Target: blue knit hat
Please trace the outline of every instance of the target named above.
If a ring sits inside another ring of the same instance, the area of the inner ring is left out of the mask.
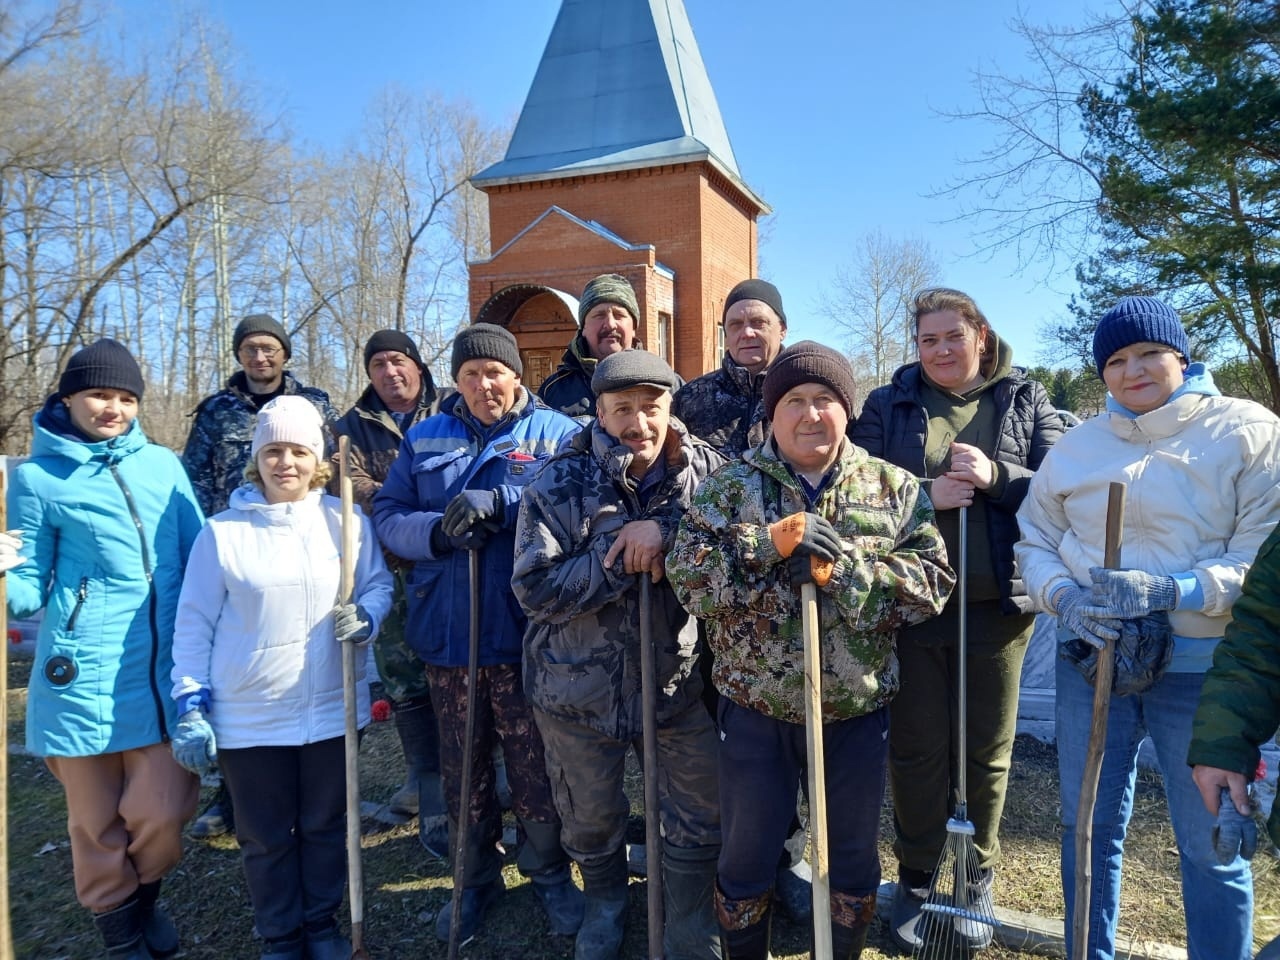
[[[1188,339],[1178,314],[1163,301],[1148,296],[1130,296],[1122,299],[1102,315],[1097,325],[1093,339],[1093,352],[1096,366],[1100,377],[1107,361],[1114,353],[1135,343],[1144,342],[1164,344],[1174,349],[1185,359],[1190,352]]]

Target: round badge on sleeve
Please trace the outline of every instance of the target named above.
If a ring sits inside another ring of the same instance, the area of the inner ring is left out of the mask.
[[[78,669],[73,661],[68,657],[59,655],[50,658],[45,664],[44,673],[47,680],[54,686],[64,686],[69,684],[77,677]]]

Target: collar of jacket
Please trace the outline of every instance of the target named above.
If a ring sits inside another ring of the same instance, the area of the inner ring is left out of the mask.
[[[229,508],[247,513],[258,518],[263,522],[274,525],[292,525],[309,516],[319,509],[323,493],[321,489],[310,490],[302,500],[271,503],[267,501],[263,492],[254,484],[247,482],[232,491],[229,502]]]
[[[629,488],[634,488],[637,481],[627,473],[634,456],[630,448],[621,441],[611,435],[600,425],[598,420],[592,420],[589,428],[578,432],[570,442],[571,449],[586,453],[589,446],[592,457],[606,475],[616,482],[623,483]],[[676,417],[670,417],[668,424],[668,434],[678,437],[680,454],[677,464],[667,463],[669,473],[679,474],[692,463],[691,438],[683,424]]]
[[[398,436],[404,436],[390,410],[371,384],[362,393],[353,406],[354,411],[363,419],[375,421]],[[427,380],[424,380],[412,416],[406,426],[411,426],[430,415],[434,399],[434,390],[428,390]]]
[[[34,431],[31,456],[62,456],[80,465],[96,460],[115,463],[146,446],[149,441],[137,417],[124,434],[107,440],[91,441],[73,435],[70,418],[56,394],[50,396],[43,407],[33,418]]]
[[[230,376],[226,382],[225,389],[233,393],[246,402],[251,402],[252,392],[249,388],[247,377],[243,370],[239,370]],[[284,370],[282,374],[281,395],[294,394],[299,391],[301,384],[290,371]]]
[[[1134,417],[1114,412],[1107,412],[1100,415],[1108,417],[1108,426],[1115,435],[1128,442],[1145,443],[1154,440],[1163,440],[1178,434],[1191,421],[1198,417],[1203,406],[1212,401],[1208,395],[1197,393],[1187,393],[1174,398],[1156,409]]]
[[[775,446],[775,440],[771,437],[758,446],[745,452],[742,459],[756,469],[800,494],[800,500],[805,500],[802,489],[785,462],[781,458]],[[841,436],[839,450],[834,466],[835,472],[825,489],[830,490],[840,485],[848,473],[855,467],[868,460],[870,455],[848,440],[847,436]]]
[[[739,392],[745,396],[761,396],[764,376],[767,372],[767,368],[757,373],[753,373],[733,359],[727,352],[722,361],[722,372]]]
[[[484,441],[493,436],[511,423],[530,414],[539,406],[544,406],[521,383],[512,408],[491,425],[483,425],[471,412],[461,392],[456,393],[448,399],[442,412],[453,416]]]

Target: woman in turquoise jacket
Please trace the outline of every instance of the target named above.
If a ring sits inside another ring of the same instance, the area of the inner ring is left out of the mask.
[[[44,610],[28,692],[27,748],[44,760],[64,787],[77,898],[91,911],[111,958],[167,957],[178,951],[177,931],[157,902],[161,879],[181,858],[181,827],[194,812],[200,784],[174,761],[168,742],[177,717],[168,690],[174,617],[187,555],[204,519],[181,463],[169,449],[150,443],[136,418],[144,386],[138,364],[122,344],[102,339],[72,356],[55,392],[35,417],[31,457],[13,472],[8,499],[9,531],[0,547],[0,570],[6,570],[9,614],[23,618]]]

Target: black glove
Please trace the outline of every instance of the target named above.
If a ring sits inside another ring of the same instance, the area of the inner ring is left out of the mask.
[[[794,587],[799,587],[806,583],[814,583],[812,570],[813,564],[810,556],[796,553],[786,560],[791,582]]]
[[[451,500],[444,511],[442,525],[445,533],[452,537],[462,535],[468,530],[482,523],[487,523],[493,530],[501,526],[503,503],[495,490],[464,490]]]
[[[442,523],[438,522],[431,527],[430,542],[432,553],[438,556],[453,550],[466,550],[483,548],[490,536],[497,531],[498,527],[490,522],[482,522],[458,535],[449,535],[444,532]]]
[[[1220,807],[1217,819],[1212,829],[1212,840],[1218,862],[1225,865],[1232,862],[1237,854],[1245,860],[1251,860],[1257,850],[1258,836],[1258,827],[1252,816],[1243,815],[1237,810],[1228,788],[1223,786],[1220,795]],[[1252,790],[1250,790],[1250,798],[1252,803]]]

